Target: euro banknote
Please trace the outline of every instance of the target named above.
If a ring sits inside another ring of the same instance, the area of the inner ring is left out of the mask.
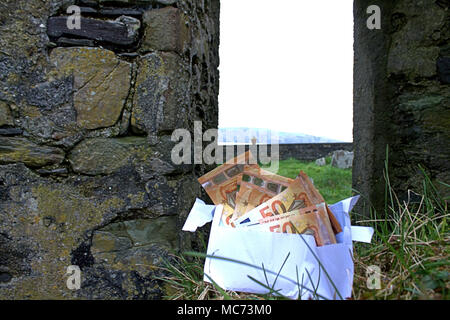
[[[239,217],[233,222],[236,227],[244,226],[248,223],[253,224],[257,223],[260,219],[282,214],[298,209],[309,207],[313,205],[325,202],[323,198],[314,186],[309,178],[305,173],[301,171],[298,177],[291,183],[287,189]],[[331,211],[326,206],[326,210],[330,220],[334,233],[338,233],[342,231],[341,227]]]
[[[275,174],[255,166],[245,166],[241,176],[240,177],[238,183],[238,188],[239,190],[236,197],[236,207],[232,219],[235,220],[247,212],[276,195],[284,191],[293,181],[293,179],[281,176]]]
[[[250,151],[248,151],[226,162],[222,165],[209,172],[198,179],[199,182],[207,193],[215,205],[222,204],[224,207],[222,215],[222,222],[227,225],[230,225],[230,221],[236,207],[237,183],[241,176],[246,165],[258,167],[258,165],[253,163],[255,162]]]
[[[319,204],[295,210],[279,215],[272,216],[261,219],[255,224],[248,225],[247,227],[261,231],[284,233],[313,235],[317,246],[327,245],[336,243],[336,239],[333,231],[331,225],[327,211],[326,203]]]

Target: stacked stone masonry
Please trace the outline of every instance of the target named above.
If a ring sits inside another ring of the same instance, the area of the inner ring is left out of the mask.
[[[384,192],[386,182],[384,178],[385,160],[387,159],[391,185],[401,201],[406,200],[408,189],[422,194],[424,176],[421,171],[419,164],[432,180],[443,198],[450,196],[449,188],[440,182],[450,184],[450,62],[450,4],[449,0],[393,1],[389,0],[383,1],[356,0],[354,4],[355,30],[354,102],[354,140],[355,156],[353,174],[353,188],[362,193],[371,202],[359,201],[365,205],[364,212],[369,215],[370,206],[374,206],[379,213],[384,211]],[[366,25],[368,17],[367,8],[376,3],[381,9],[381,30],[369,30]]]
[[[0,13],[0,299],[147,299],[160,298],[166,293],[163,284],[155,278],[162,275],[162,259],[170,259],[169,252],[190,246],[190,237],[180,235],[180,227],[194,201],[202,193],[195,178],[208,169],[203,166],[173,165],[170,158],[172,131],[177,128],[193,129],[193,121],[202,121],[203,128],[217,128],[218,104],[218,90],[219,0],[32,0],[26,1],[4,0]],[[81,290],[68,290],[66,270],[69,265],[79,265],[82,273]],[[71,4],[81,7],[81,29],[68,29],[67,24],[67,9]]]

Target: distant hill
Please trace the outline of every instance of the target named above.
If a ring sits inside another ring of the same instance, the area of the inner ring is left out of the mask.
[[[279,139],[276,143],[281,144],[310,143],[325,143],[342,142],[340,141],[322,137],[318,137],[299,133],[283,132],[267,129],[257,128],[231,127],[229,128],[219,128],[219,143],[241,143],[250,144],[253,137],[256,137],[258,143],[272,143],[271,138],[272,135],[277,135]]]

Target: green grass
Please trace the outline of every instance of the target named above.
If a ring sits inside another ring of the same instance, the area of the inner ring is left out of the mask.
[[[386,189],[385,206],[383,212],[372,211],[370,218],[362,217],[356,211],[351,214],[353,224],[372,226],[376,231],[371,244],[354,243],[354,254],[355,272],[352,297],[357,300],[362,299],[400,299],[404,300],[419,299],[450,299],[450,232],[448,224],[448,199],[442,199],[424,170],[422,190],[415,190],[421,197],[421,202],[400,202],[390,184],[388,171],[386,165],[385,172]],[[167,282],[167,299],[279,299],[272,296],[231,292],[203,282],[203,274],[204,254],[173,255],[176,262],[167,262],[166,269],[168,276],[162,279]],[[331,204],[351,196],[351,170],[343,170],[330,167],[332,166],[319,167],[314,164],[290,159],[281,162],[278,174],[293,178],[302,170],[308,174],[327,202]],[[368,271],[370,266],[380,267],[381,289],[371,289],[367,287]],[[205,240],[197,251],[206,252]]]
[[[312,178],[315,186],[322,195],[328,204],[333,204],[349,197],[352,195],[352,169],[340,169],[330,166],[331,159],[327,157],[327,165],[322,167],[318,166],[313,162],[306,162],[297,160],[292,158],[287,160],[283,160],[279,162],[279,167],[278,172],[273,172],[286,177],[295,178],[302,169],[310,178]],[[260,165],[263,169],[266,166]]]

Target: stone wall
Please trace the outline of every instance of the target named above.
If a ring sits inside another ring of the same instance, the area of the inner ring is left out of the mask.
[[[380,213],[384,207],[384,195],[385,183],[383,172],[387,145],[389,149],[388,158],[390,181],[401,200],[409,188],[417,192],[422,192],[421,182],[423,178],[418,165],[422,165],[443,195],[449,195],[449,189],[436,181],[450,183],[450,78],[450,16],[449,1],[445,0],[398,1],[384,0],[375,1],[358,0],[354,1],[355,28],[354,107],[354,135],[355,155],[353,177],[353,188],[361,192]],[[369,16],[366,11],[370,5],[378,5],[381,9],[381,30],[369,30],[365,24]],[[369,202],[366,202],[364,211],[368,214]]]
[[[169,258],[168,252],[190,246],[189,237],[180,235],[180,227],[195,199],[202,192],[196,178],[208,169],[203,166],[174,166],[170,160],[171,134],[175,128],[186,128],[193,132],[193,121],[200,120],[205,129],[218,127],[218,90],[219,0],[31,0],[25,1],[3,0],[0,9],[0,299],[94,298],[133,299],[161,298],[163,289],[155,277],[161,275],[160,267],[163,258]],[[81,289],[73,292],[66,287],[66,267],[78,264],[82,273]],[[81,6],[81,30],[68,29],[66,8],[73,4]]]
[[[353,151],[353,143],[305,143],[303,144],[282,144],[278,145],[279,159],[284,160],[292,158],[303,161],[314,161],[319,158],[324,157],[337,150]],[[238,155],[240,151],[236,145],[223,147],[222,153],[224,156],[224,161],[228,160],[226,153],[229,147],[231,154]],[[266,155],[271,156],[272,145],[267,145],[266,149],[262,150],[263,155],[268,154]],[[240,148],[244,147],[245,151],[249,150],[249,145],[242,146],[241,144]],[[256,147],[256,153],[259,154],[259,144]]]
[[[286,159],[293,158],[305,161],[314,161],[319,158],[324,157],[328,155],[334,151],[339,150],[353,151],[353,143],[312,143],[310,144],[284,144],[279,146],[280,158],[282,160]]]

